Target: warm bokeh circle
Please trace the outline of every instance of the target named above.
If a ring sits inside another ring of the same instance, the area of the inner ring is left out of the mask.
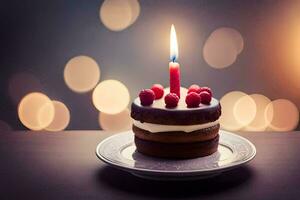
[[[271,101],[269,98],[263,95],[259,94],[251,94],[253,95],[249,95],[254,101],[256,105],[256,114],[254,118],[251,123],[247,125],[244,129],[244,130],[249,131],[265,131],[269,125],[269,124],[266,120],[264,114],[267,106]]]
[[[269,124],[269,128],[274,131],[290,131],[294,130],[297,126],[299,122],[299,111],[295,104],[290,101],[286,99],[277,99],[277,100],[270,102],[267,106],[265,112],[265,118],[266,120]]]
[[[93,93],[92,97],[94,106],[101,112],[103,112],[107,114],[116,114],[121,112],[125,109],[126,109],[129,103],[130,99],[129,91],[125,85],[119,81],[115,80],[106,80],[104,81],[99,83],[94,90]]]
[[[59,101],[52,101],[53,105],[54,105],[55,113],[54,117],[52,121],[45,129],[49,131],[60,131],[65,129],[68,125],[70,121],[70,112],[66,105],[63,103]]]
[[[44,94],[36,92],[32,93],[30,93],[23,97],[19,104],[18,109],[18,115],[20,120],[24,126],[32,130],[41,130],[47,127],[52,121],[54,117],[55,113],[55,109],[51,100]]]
[[[113,31],[121,31],[127,28],[135,22],[138,17],[140,13],[140,5],[138,1],[136,0],[105,0],[102,4],[100,8],[100,12],[99,13],[100,19],[106,28]]]
[[[236,60],[238,55],[242,52],[244,45],[244,43],[242,35],[236,30],[232,28],[225,27],[221,27],[212,32],[206,41],[204,46],[203,49],[203,55],[204,59],[207,63],[211,67],[219,69],[227,67],[233,64]]]
[[[78,56],[69,60],[65,67],[64,72],[64,78],[65,82],[70,89],[76,92],[83,93],[83,92],[87,92],[93,89],[99,81],[100,79],[100,69],[96,61],[90,57],[86,56]]]
[[[247,96],[247,94],[243,92],[237,91],[231,91],[223,96],[220,100],[220,101],[222,108],[222,114],[219,120],[220,122],[221,128],[227,130],[232,131],[236,131],[241,129],[244,125],[240,123],[237,120],[234,112],[234,108],[236,104],[242,97]]]
[[[101,127],[103,130],[116,131],[121,131],[130,130],[132,126],[132,120],[130,116],[130,110],[128,109],[126,109],[121,112],[113,115],[104,113],[103,112],[99,113],[99,123]]]

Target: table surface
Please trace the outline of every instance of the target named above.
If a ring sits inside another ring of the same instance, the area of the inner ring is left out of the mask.
[[[172,182],[163,182],[140,179],[128,173],[109,167],[98,159],[95,155],[95,147],[101,140],[113,134],[105,131],[66,131],[54,133],[44,132],[20,132],[12,132],[0,133],[0,155],[1,159],[0,168],[0,199],[130,199],[159,199],[163,198],[178,199],[184,198],[189,199],[237,199],[241,200],[252,199],[299,199],[300,191],[300,132],[280,133],[239,133],[254,143],[257,149],[257,155],[254,160],[244,166],[207,180]]]

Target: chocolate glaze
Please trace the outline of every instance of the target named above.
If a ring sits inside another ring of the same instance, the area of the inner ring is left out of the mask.
[[[136,120],[143,122],[168,125],[190,125],[201,124],[216,121],[220,117],[221,113],[221,106],[218,100],[212,98],[210,105],[199,104],[201,105],[196,108],[187,108],[185,101],[185,96],[181,97],[177,107],[172,109],[166,108],[163,98],[154,102],[151,106],[142,106],[139,98],[136,98],[131,105],[131,117]]]

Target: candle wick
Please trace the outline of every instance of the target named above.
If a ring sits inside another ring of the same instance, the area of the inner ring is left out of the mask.
[[[173,57],[172,61],[174,64],[175,60],[175,57]]]

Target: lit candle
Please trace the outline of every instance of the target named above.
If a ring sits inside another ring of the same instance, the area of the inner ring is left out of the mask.
[[[170,82],[170,93],[174,93],[178,95],[179,98],[180,96],[180,68],[179,63],[175,62],[178,58],[178,46],[175,28],[173,24],[172,23],[170,34],[170,58],[171,62],[169,64]]]

